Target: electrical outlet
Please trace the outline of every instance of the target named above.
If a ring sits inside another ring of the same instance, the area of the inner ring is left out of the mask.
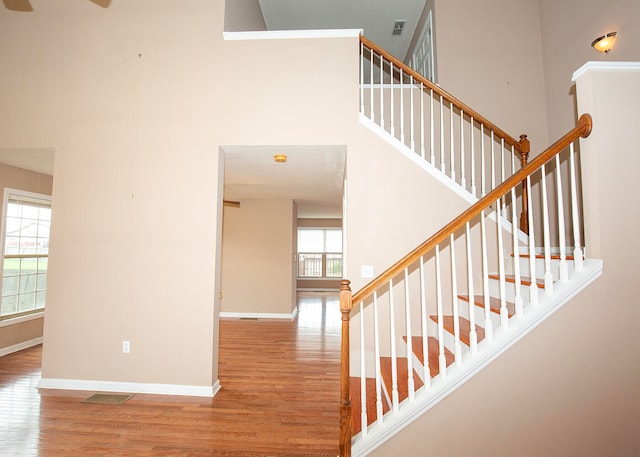
[[[130,353],[130,341],[128,341],[126,340],[122,342],[122,352],[125,353]]]

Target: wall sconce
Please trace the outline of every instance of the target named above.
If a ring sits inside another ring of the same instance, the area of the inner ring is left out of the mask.
[[[596,51],[604,53],[609,53],[609,52],[613,46],[615,40],[618,32],[611,32],[606,34],[595,39],[591,44],[591,45]]]
[[[287,160],[287,155],[285,154],[275,154],[274,157],[275,162],[280,163],[285,163]]]

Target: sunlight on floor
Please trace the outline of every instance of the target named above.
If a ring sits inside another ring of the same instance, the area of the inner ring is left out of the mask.
[[[338,292],[298,292],[298,310],[297,325],[299,329],[316,329],[324,333],[339,333],[341,330],[341,317]]]

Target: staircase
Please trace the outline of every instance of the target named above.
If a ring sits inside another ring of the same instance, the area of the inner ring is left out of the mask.
[[[419,80],[420,106],[426,89],[428,104],[438,101],[441,114],[427,121],[429,134],[402,118],[405,104],[410,104],[409,112],[415,113],[414,87],[419,77],[391,58],[374,53],[374,46],[363,39],[361,54],[370,67],[367,73],[361,63],[363,82],[369,73],[370,82],[379,74],[379,89],[361,95],[372,107],[366,121],[385,131],[389,141],[425,162],[424,168],[432,174],[439,174],[469,196],[471,207],[356,293],[351,292],[348,279],[343,281],[340,293],[343,328],[341,395],[341,456],[368,454],[467,380],[543,321],[602,273],[602,261],[586,258],[581,243],[581,230],[575,166],[575,143],[591,131],[591,117],[583,114],[577,126],[527,164],[528,144],[524,135],[519,143],[454,99],[446,102],[447,94],[435,94],[427,81]],[[395,97],[394,80],[402,87],[408,74],[409,99],[403,86]],[[384,115],[399,119],[401,134]],[[520,155],[521,169],[515,170],[515,156]],[[448,123],[443,108],[449,102]],[[378,122],[374,122],[376,109],[381,108]]]

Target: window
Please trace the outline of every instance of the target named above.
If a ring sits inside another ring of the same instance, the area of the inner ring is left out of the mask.
[[[342,278],[342,230],[334,228],[323,229],[315,228],[298,228],[298,278]]]
[[[45,300],[48,260],[49,239],[51,215],[51,200],[49,196],[5,188],[3,209],[4,219],[2,226],[2,243],[3,255],[0,312],[0,320],[40,311],[45,308]]]

